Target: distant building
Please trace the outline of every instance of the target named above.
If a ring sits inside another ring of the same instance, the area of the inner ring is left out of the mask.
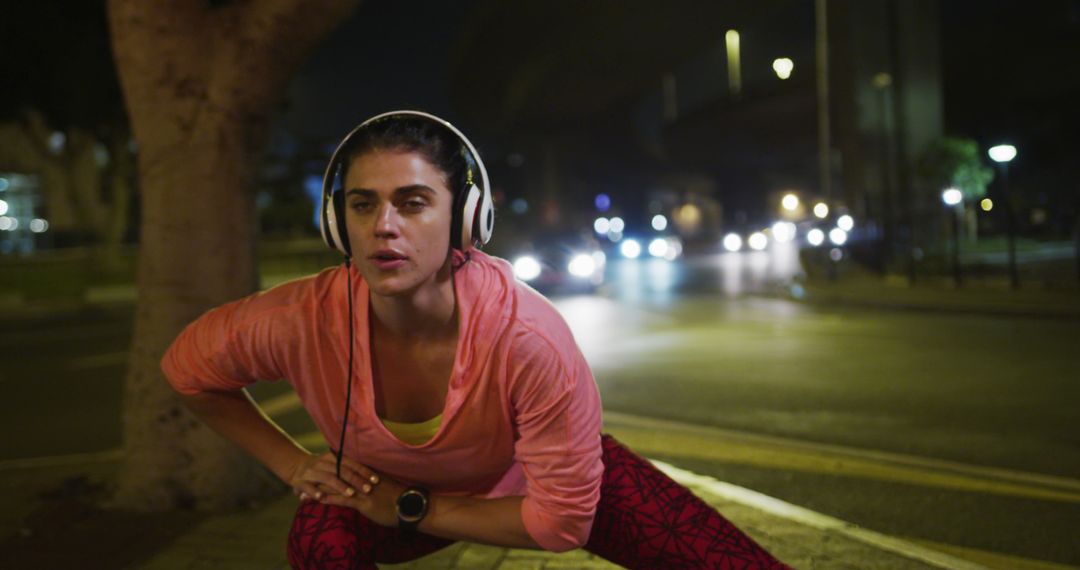
[[[36,176],[7,172],[0,172],[0,254],[28,254],[35,250],[38,236],[48,230],[48,223],[37,215],[40,199],[39,182]]]

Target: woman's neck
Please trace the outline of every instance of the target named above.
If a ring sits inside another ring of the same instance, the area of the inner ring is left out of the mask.
[[[403,339],[413,339],[417,340],[435,338],[456,334],[456,303],[452,274],[448,265],[436,273],[430,282],[424,284],[409,294],[390,297],[370,293],[370,305],[373,319],[372,324],[382,331]]]

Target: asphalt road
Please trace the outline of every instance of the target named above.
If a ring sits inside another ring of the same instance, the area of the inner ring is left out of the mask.
[[[1080,382],[1080,359],[1075,358],[1080,322],[908,312],[827,309],[743,293],[768,291],[784,270],[780,261],[718,255],[681,262],[617,262],[609,265],[609,283],[597,294],[555,298],[594,369],[607,412],[666,419],[718,430],[676,445],[648,440],[654,429],[643,427],[637,445],[643,453],[889,534],[919,540],[1060,563],[1080,565]],[[4,398],[1,426],[0,460],[115,448],[120,438],[120,397],[131,316],[129,307],[36,318],[0,319],[0,385]],[[280,415],[287,428],[298,432],[311,429],[301,410]],[[262,399],[280,395],[283,385],[257,387]],[[766,435],[767,440],[746,439],[745,434]]]

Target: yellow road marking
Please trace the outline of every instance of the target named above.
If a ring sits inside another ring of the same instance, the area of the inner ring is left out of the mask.
[[[1073,503],[1080,503],[1080,493],[1052,488],[980,477],[944,471],[937,471],[924,467],[891,464],[877,460],[824,452],[820,450],[789,449],[779,445],[739,441],[690,433],[658,432],[653,428],[608,424],[606,429],[640,454],[705,460],[787,470],[809,472],[895,482],[924,486]]]
[[[902,536],[903,540],[929,548],[947,553],[953,556],[977,563],[991,569],[1010,570],[1077,570],[1076,566],[1066,565],[1035,559],[1025,558],[988,551]]]
[[[285,393],[258,403],[259,407],[268,415],[273,416],[281,415],[292,411],[301,408],[301,403],[295,392],[291,391]]]

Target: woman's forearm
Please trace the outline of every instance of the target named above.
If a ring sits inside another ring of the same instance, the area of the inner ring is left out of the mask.
[[[290,437],[256,406],[244,390],[231,391],[208,391],[193,395],[181,395],[185,405],[208,426],[252,455],[284,482],[288,482],[297,465],[309,456],[308,452]]]
[[[526,531],[521,515],[522,496],[491,499],[438,495],[432,495],[428,513],[419,525],[419,530],[425,533],[454,540],[463,540],[505,547],[541,549]]]

